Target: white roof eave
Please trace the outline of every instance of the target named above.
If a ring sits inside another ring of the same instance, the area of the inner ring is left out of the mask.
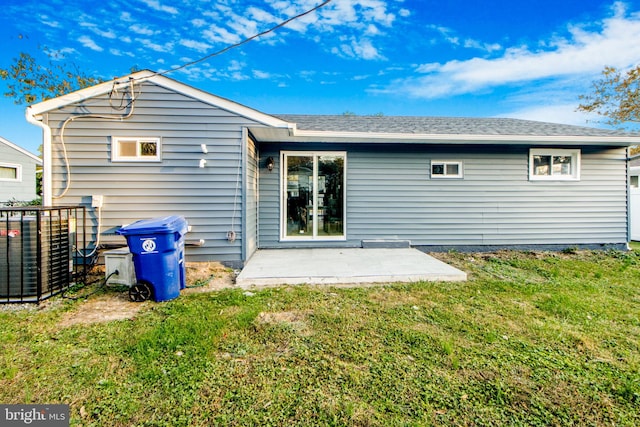
[[[27,115],[34,117],[50,111],[56,110],[71,104],[82,102],[88,99],[106,94],[112,91],[115,85],[120,86],[127,85],[132,79],[137,83],[149,82],[203,102],[242,116],[267,126],[288,129],[295,128],[295,124],[290,123],[224,98],[219,97],[148,70],[144,70],[121,78],[117,78],[88,88],[83,89],[27,107]]]
[[[0,137],[0,143],[1,143],[21,153],[35,161],[38,165],[42,166],[43,161],[40,157],[13,143],[4,138]]]
[[[600,145],[619,146],[623,147],[633,145],[640,144],[640,137],[628,136],[584,136],[562,135],[557,136],[541,135],[506,135],[500,134],[496,135],[484,134],[419,134],[397,133],[314,131],[294,129],[288,133],[278,129],[251,128],[252,134],[261,142],[305,142],[346,143],[403,143],[426,144],[432,143],[447,144],[470,144],[474,145],[489,144],[511,144],[516,143],[546,145],[560,144],[565,145]]]

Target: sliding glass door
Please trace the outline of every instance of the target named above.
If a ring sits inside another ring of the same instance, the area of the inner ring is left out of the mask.
[[[284,241],[288,239],[305,240],[332,240],[345,238],[344,178],[345,174],[346,152],[283,152],[282,157],[283,163],[282,190],[282,208],[281,237]]]

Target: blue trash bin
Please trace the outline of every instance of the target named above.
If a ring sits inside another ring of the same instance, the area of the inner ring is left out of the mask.
[[[115,231],[126,238],[133,260],[137,283],[130,288],[129,294],[132,301],[143,301],[151,297],[156,301],[165,301],[173,299],[179,296],[180,290],[186,288],[186,274],[184,256],[184,241],[187,230],[187,223],[184,216],[169,216],[137,221]]]

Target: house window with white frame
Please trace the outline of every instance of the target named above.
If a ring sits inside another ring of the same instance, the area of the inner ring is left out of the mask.
[[[119,161],[154,162],[161,161],[161,142],[160,138],[154,137],[112,137],[112,161]]]
[[[431,178],[463,178],[463,167],[462,162],[458,161],[431,161]]]
[[[562,149],[531,149],[529,157],[529,180],[549,180],[553,181],[566,180],[580,180],[580,150]]]
[[[4,163],[0,163],[0,181],[18,182],[22,181],[22,169],[21,165],[17,164]]]

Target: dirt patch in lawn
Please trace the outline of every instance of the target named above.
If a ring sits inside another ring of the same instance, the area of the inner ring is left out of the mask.
[[[151,302],[138,303],[130,302],[127,293],[123,292],[121,293],[112,293],[95,296],[88,299],[78,306],[77,310],[65,313],[64,317],[60,322],[60,327],[66,327],[78,324],[87,324],[107,322],[119,320],[132,319],[136,314]]]
[[[140,311],[156,303],[152,301],[146,301],[142,303],[134,303],[129,300],[128,291],[124,286],[121,292],[114,291],[103,294],[91,296],[77,306],[75,310],[65,313],[59,325],[65,327],[80,324],[88,324],[121,320],[133,319]],[[180,294],[211,292],[234,286],[235,273],[218,262],[204,262],[200,263],[186,263],[186,279],[187,287]],[[93,269],[91,273],[93,280],[99,281],[104,279],[104,266],[99,266]]]
[[[300,335],[307,336],[311,334],[307,322],[307,318],[310,313],[309,311],[288,311],[284,312],[260,312],[255,321],[259,325],[285,325]]]
[[[234,283],[236,275],[233,270],[228,268],[217,262],[191,262],[186,264],[186,278],[187,288],[181,292],[185,294],[216,291],[227,288],[234,287]]]

